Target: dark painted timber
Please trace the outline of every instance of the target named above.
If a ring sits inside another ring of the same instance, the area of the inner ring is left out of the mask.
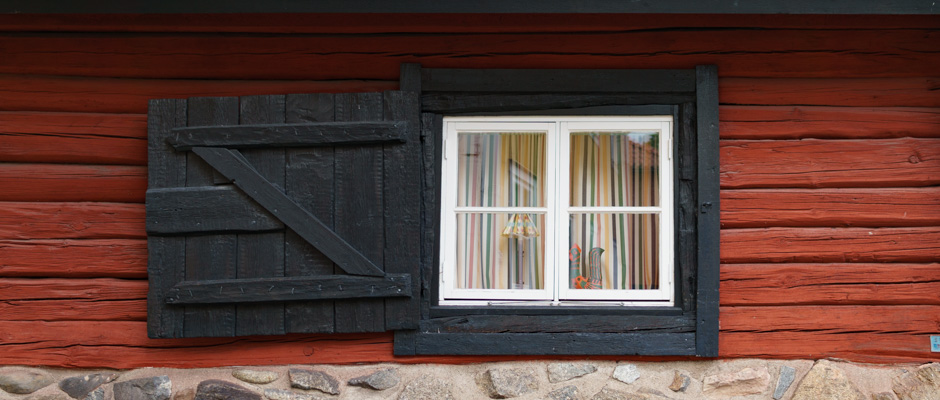
[[[643,332],[607,333],[455,333],[417,332],[414,336],[414,349],[417,354],[440,355],[580,355],[588,354],[601,355],[695,355],[695,333],[665,333]]]
[[[201,147],[197,147],[192,150],[205,160],[261,205],[337,264],[342,269],[351,275],[382,276],[384,272],[342,238],[330,229],[318,219],[289,198],[280,190],[259,174],[243,156],[235,150]]]
[[[305,147],[314,146],[352,144],[356,145],[395,142],[404,142],[404,130],[409,129],[405,121],[368,121],[366,122],[333,122],[298,124],[278,124],[176,128],[168,141],[177,151],[190,150],[194,147],[257,148]]]
[[[718,357],[719,311],[720,221],[719,184],[719,125],[718,74],[716,66],[700,66],[696,68],[697,82],[697,128],[698,188],[697,192],[699,205],[697,241],[698,283],[697,293],[698,327],[696,337],[696,354],[705,357]]]
[[[266,231],[283,229],[284,225],[266,210],[241,191],[230,185],[190,187],[149,189],[147,193],[146,203],[147,221],[146,227],[148,234],[174,234],[204,232],[242,231]]]
[[[61,0],[39,2],[24,0],[5,0],[0,7],[1,13],[588,13],[741,14],[938,14],[940,10],[932,1],[914,0],[831,0],[827,1],[809,0],[751,0],[744,2],[721,0],[674,0],[670,1],[550,0],[479,0],[471,2],[428,0],[402,0],[391,2],[383,0],[320,0],[304,1],[276,0],[264,2],[245,0],[207,0],[203,1],[169,0],[154,2],[131,2],[115,0],[80,2]]]
[[[382,277],[343,276],[337,275],[297,277],[262,278],[192,281],[184,281],[177,284],[168,292],[165,300],[167,304],[195,304],[264,302],[385,297],[411,297],[411,276],[407,274],[388,274]]]
[[[478,333],[496,333],[505,332],[528,333],[554,333],[577,332],[611,333],[634,332],[695,332],[695,318],[691,313],[669,317],[647,315],[619,316],[586,316],[570,312],[566,315],[517,315],[513,316],[493,315],[473,315],[430,319],[421,323],[421,332]]]
[[[694,92],[682,93],[588,94],[546,94],[542,93],[530,94],[459,93],[441,92],[422,95],[422,111],[451,115],[465,114],[480,115],[511,114],[515,111],[541,111],[559,109],[611,106],[657,104],[676,104],[695,100]]]
[[[643,93],[691,92],[695,90],[695,73],[691,70],[567,70],[561,74],[558,70],[546,69],[423,69],[421,87],[423,92],[546,92],[557,93],[584,92]]]

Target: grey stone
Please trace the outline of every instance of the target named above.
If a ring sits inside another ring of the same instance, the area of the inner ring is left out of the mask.
[[[70,398],[66,394],[59,392],[55,393],[46,393],[38,394],[24,398],[27,400],[69,400]]]
[[[771,379],[768,371],[766,367],[762,367],[754,368],[748,367],[737,371],[721,373],[704,377],[703,383],[703,391],[713,397],[738,397],[762,393],[767,390]]]
[[[630,384],[636,381],[640,377],[640,373],[637,366],[633,364],[623,364],[616,367],[613,373],[613,378],[625,383]]]
[[[255,384],[265,384],[273,382],[279,378],[279,374],[272,371],[264,371],[245,369],[240,369],[232,371],[232,376],[242,381]]]
[[[554,383],[566,381],[592,373],[597,371],[597,367],[593,364],[559,363],[553,363],[548,365],[547,369],[548,373],[548,378],[550,382]]]
[[[898,399],[894,396],[894,394],[887,392],[883,392],[881,393],[875,393],[871,395],[872,400],[894,400]]]
[[[105,396],[105,393],[104,388],[99,387],[90,393],[89,393],[85,396],[83,400],[104,400]]]
[[[648,396],[638,394],[619,391],[604,387],[590,399],[592,400],[649,400]]]
[[[261,400],[261,395],[240,385],[221,380],[213,380],[201,381],[196,390],[195,400]]]
[[[933,400],[940,399],[940,363],[932,363],[921,366],[915,370],[906,373],[898,378],[895,382],[893,390],[900,400]]]
[[[690,384],[691,379],[688,375],[681,373],[678,370],[674,372],[674,377],[673,381],[669,387],[669,389],[675,392],[685,392]]]
[[[399,396],[397,400],[455,400],[450,384],[440,379],[434,378],[429,375],[425,375],[407,384],[405,388]]]
[[[272,389],[264,389],[264,396],[269,400],[326,400],[330,398],[323,396],[312,393],[299,393],[288,390]]]
[[[534,391],[538,389],[538,383],[534,374],[531,370],[523,369],[505,369],[496,368],[485,371],[478,379],[478,385],[487,393],[489,397],[499,399],[516,397]]]
[[[772,397],[776,400],[780,400],[786,392],[793,382],[795,378],[795,374],[796,370],[793,368],[785,365],[780,367],[780,373],[776,387]]]
[[[385,390],[394,387],[400,383],[400,378],[396,369],[384,369],[365,376],[354,378],[348,381],[349,385],[369,388],[375,390]]]
[[[289,370],[290,383],[292,387],[307,390],[315,389],[325,393],[336,395],[340,393],[339,388],[339,382],[330,375],[320,371],[293,368]]]
[[[168,400],[171,396],[171,388],[172,384],[168,376],[160,376],[130,380],[116,383],[112,386],[114,394],[114,400]]]
[[[0,388],[9,393],[18,394],[29,394],[34,392],[55,382],[50,375],[44,373],[25,370],[5,370],[0,371]]]
[[[577,386],[570,385],[554,390],[547,395],[550,400],[580,400],[581,398],[579,395]]]
[[[820,360],[814,365],[800,383],[791,399],[796,400],[864,400],[864,396],[847,377],[843,371],[835,366],[830,362],[826,360]]]
[[[118,374],[90,374],[88,375],[72,377],[61,380],[58,385],[61,390],[65,392],[71,397],[77,399],[81,399],[102,385],[117,379]]]

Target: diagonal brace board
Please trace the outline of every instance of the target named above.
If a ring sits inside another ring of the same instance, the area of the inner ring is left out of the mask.
[[[224,126],[203,126],[174,128],[171,136],[167,138],[167,142],[180,152],[197,147],[260,148],[303,147],[325,145],[403,143],[408,126],[406,121],[368,121],[366,122],[330,122],[295,124],[275,124]]]
[[[258,173],[250,163],[236,150],[220,148],[196,147],[191,150],[227,178],[236,186],[316,248],[346,272],[353,275],[384,276],[384,272],[312,214],[289,198],[286,194]]]
[[[185,281],[179,283],[169,290],[166,297],[166,304],[201,304],[312,300],[352,298],[411,297],[411,278],[409,274],[389,274],[382,277],[368,277],[340,275],[293,277],[224,279],[219,280]]]

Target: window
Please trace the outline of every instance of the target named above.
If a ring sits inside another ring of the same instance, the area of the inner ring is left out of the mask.
[[[672,182],[672,115],[620,117],[449,117],[444,119],[443,196],[441,239],[442,259],[440,305],[651,305],[673,305],[673,212],[672,185],[661,182]]]

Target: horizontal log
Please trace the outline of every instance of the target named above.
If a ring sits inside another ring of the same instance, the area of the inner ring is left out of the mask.
[[[36,300],[14,301],[0,301],[0,320],[7,321],[147,321],[146,300],[110,300],[106,301],[65,299],[66,300]]]
[[[174,128],[173,133],[167,140],[177,151],[190,150],[194,147],[255,148],[304,147],[323,145],[387,143],[404,142],[403,133],[408,129],[406,121],[364,121],[362,122],[328,122],[299,124],[247,125],[216,127],[196,127]]]
[[[146,237],[144,229],[145,214],[144,205],[140,204],[118,203],[53,202],[0,202],[0,239],[20,239],[24,240],[41,239],[142,239]]]
[[[362,298],[411,297],[411,276],[407,274],[387,274],[382,277],[369,277],[336,275],[292,277],[231,279],[219,280],[185,281],[176,284],[165,296],[167,304],[205,304],[313,300]]]
[[[720,319],[722,332],[769,332],[792,331],[821,331],[834,334],[862,332],[883,333],[904,333],[917,335],[935,333],[940,322],[940,305],[866,306],[786,306],[764,307],[722,307]]]
[[[773,141],[731,140],[720,141],[720,177],[722,189],[767,187],[772,188],[785,188],[927,186],[940,185],[940,139],[925,139],[906,138],[902,139],[860,140],[820,140],[816,139]]]
[[[146,278],[147,269],[147,244],[145,240],[114,239],[91,239],[87,240],[0,240],[0,276],[11,277],[60,277],[83,278],[97,277]]]
[[[717,64],[724,76],[829,77],[905,77],[932,76],[939,60],[936,31],[915,29],[881,30],[842,30],[666,29],[595,33],[574,32],[519,34],[473,34],[311,35],[242,35],[128,34],[117,36],[76,33],[51,33],[27,35],[0,34],[0,46],[5,49],[6,64],[0,65],[0,73],[139,78],[192,79],[396,79],[400,63],[415,62],[442,68],[556,68],[621,68],[625,65],[640,69],[688,68],[700,64]],[[332,68],[308,68],[312,65],[327,65]]]
[[[0,164],[0,187],[4,188],[0,193],[0,201],[15,201],[26,202],[30,201],[77,202],[87,201],[92,202],[110,202],[143,203],[147,181],[146,167],[137,166],[35,164]]]
[[[867,79],[859,78],[847,78],[846,75],[834,74],[822,79],[776,79],[754,78],[724,78],[719,80],[720,103],[727,105],[775,105],[832,106],[872,107],[940,107],[940,78],[932,77],[894,78]],[[936,76],[935,72],[924,76]]]
[[[940,227],[914,227],[910,228],[774,228],[752,229],[727,229],[721,231],[721,263],[810,263],[865,262],[930,263],[940,261]]]
[[[829,227],[852,226],[879,227],[928,226],[940,226],[940,187],[920,188],[820,189],[742,189],[721,191],[721,228],[780,227]]]
[[[147,190],[147,232],[154,234],[173,234],[202,232],[279,230],[285,228],[282,223],[240,190],[230,185],[219,185],[219,186],[154,189]]]
[[[65,279],[55,278],[41,279],[19,278],[1,278],[0,283],[0,300],[92,300],[96,301],[113,300],[139,300],[146,299],[147,293],[147,281],[108,278],[88,279]],[[145,326],[142,332],[146,332]]]
[[[916,335],[904,332],[892,333],[832,333],[824,331],[801,331],[799,332],[722,332],[719,336],[719,357],[734,358],[814,359],[835,358],[854,362],[873,363],[923,363],[936,361],[936,353],[930,353],[930,335]]]
[[[940,108],[886,107],[830,107],[808,106],[739,106],[728,105],[720,107],[720,134],[722,139],[800,139],[807,138],[830,139],[874,139],[906,137],[940,138]]]
[[[393,90],[397,88],[397,79],[384,81],[350,80],[331,81],[289,80],[189,80],[92,78],[0,74],[0,110],[58,111],[104,113],[124,113],[147,114],[149,100],[159,98],[177,98],[327,92],[331,93]]]
[[[875,264],[870,263],[842,264],[722,264],[721,269],[720,302],[721,306],[798,305],[940,305],[940,264],[895,264],[891,263]]]
[[[146,165],[147,160],[146,151],[146,115],[128,114],[58,113],[28,112],[0,112],[0,161],[11,162],[29,162],[101,164]]]

